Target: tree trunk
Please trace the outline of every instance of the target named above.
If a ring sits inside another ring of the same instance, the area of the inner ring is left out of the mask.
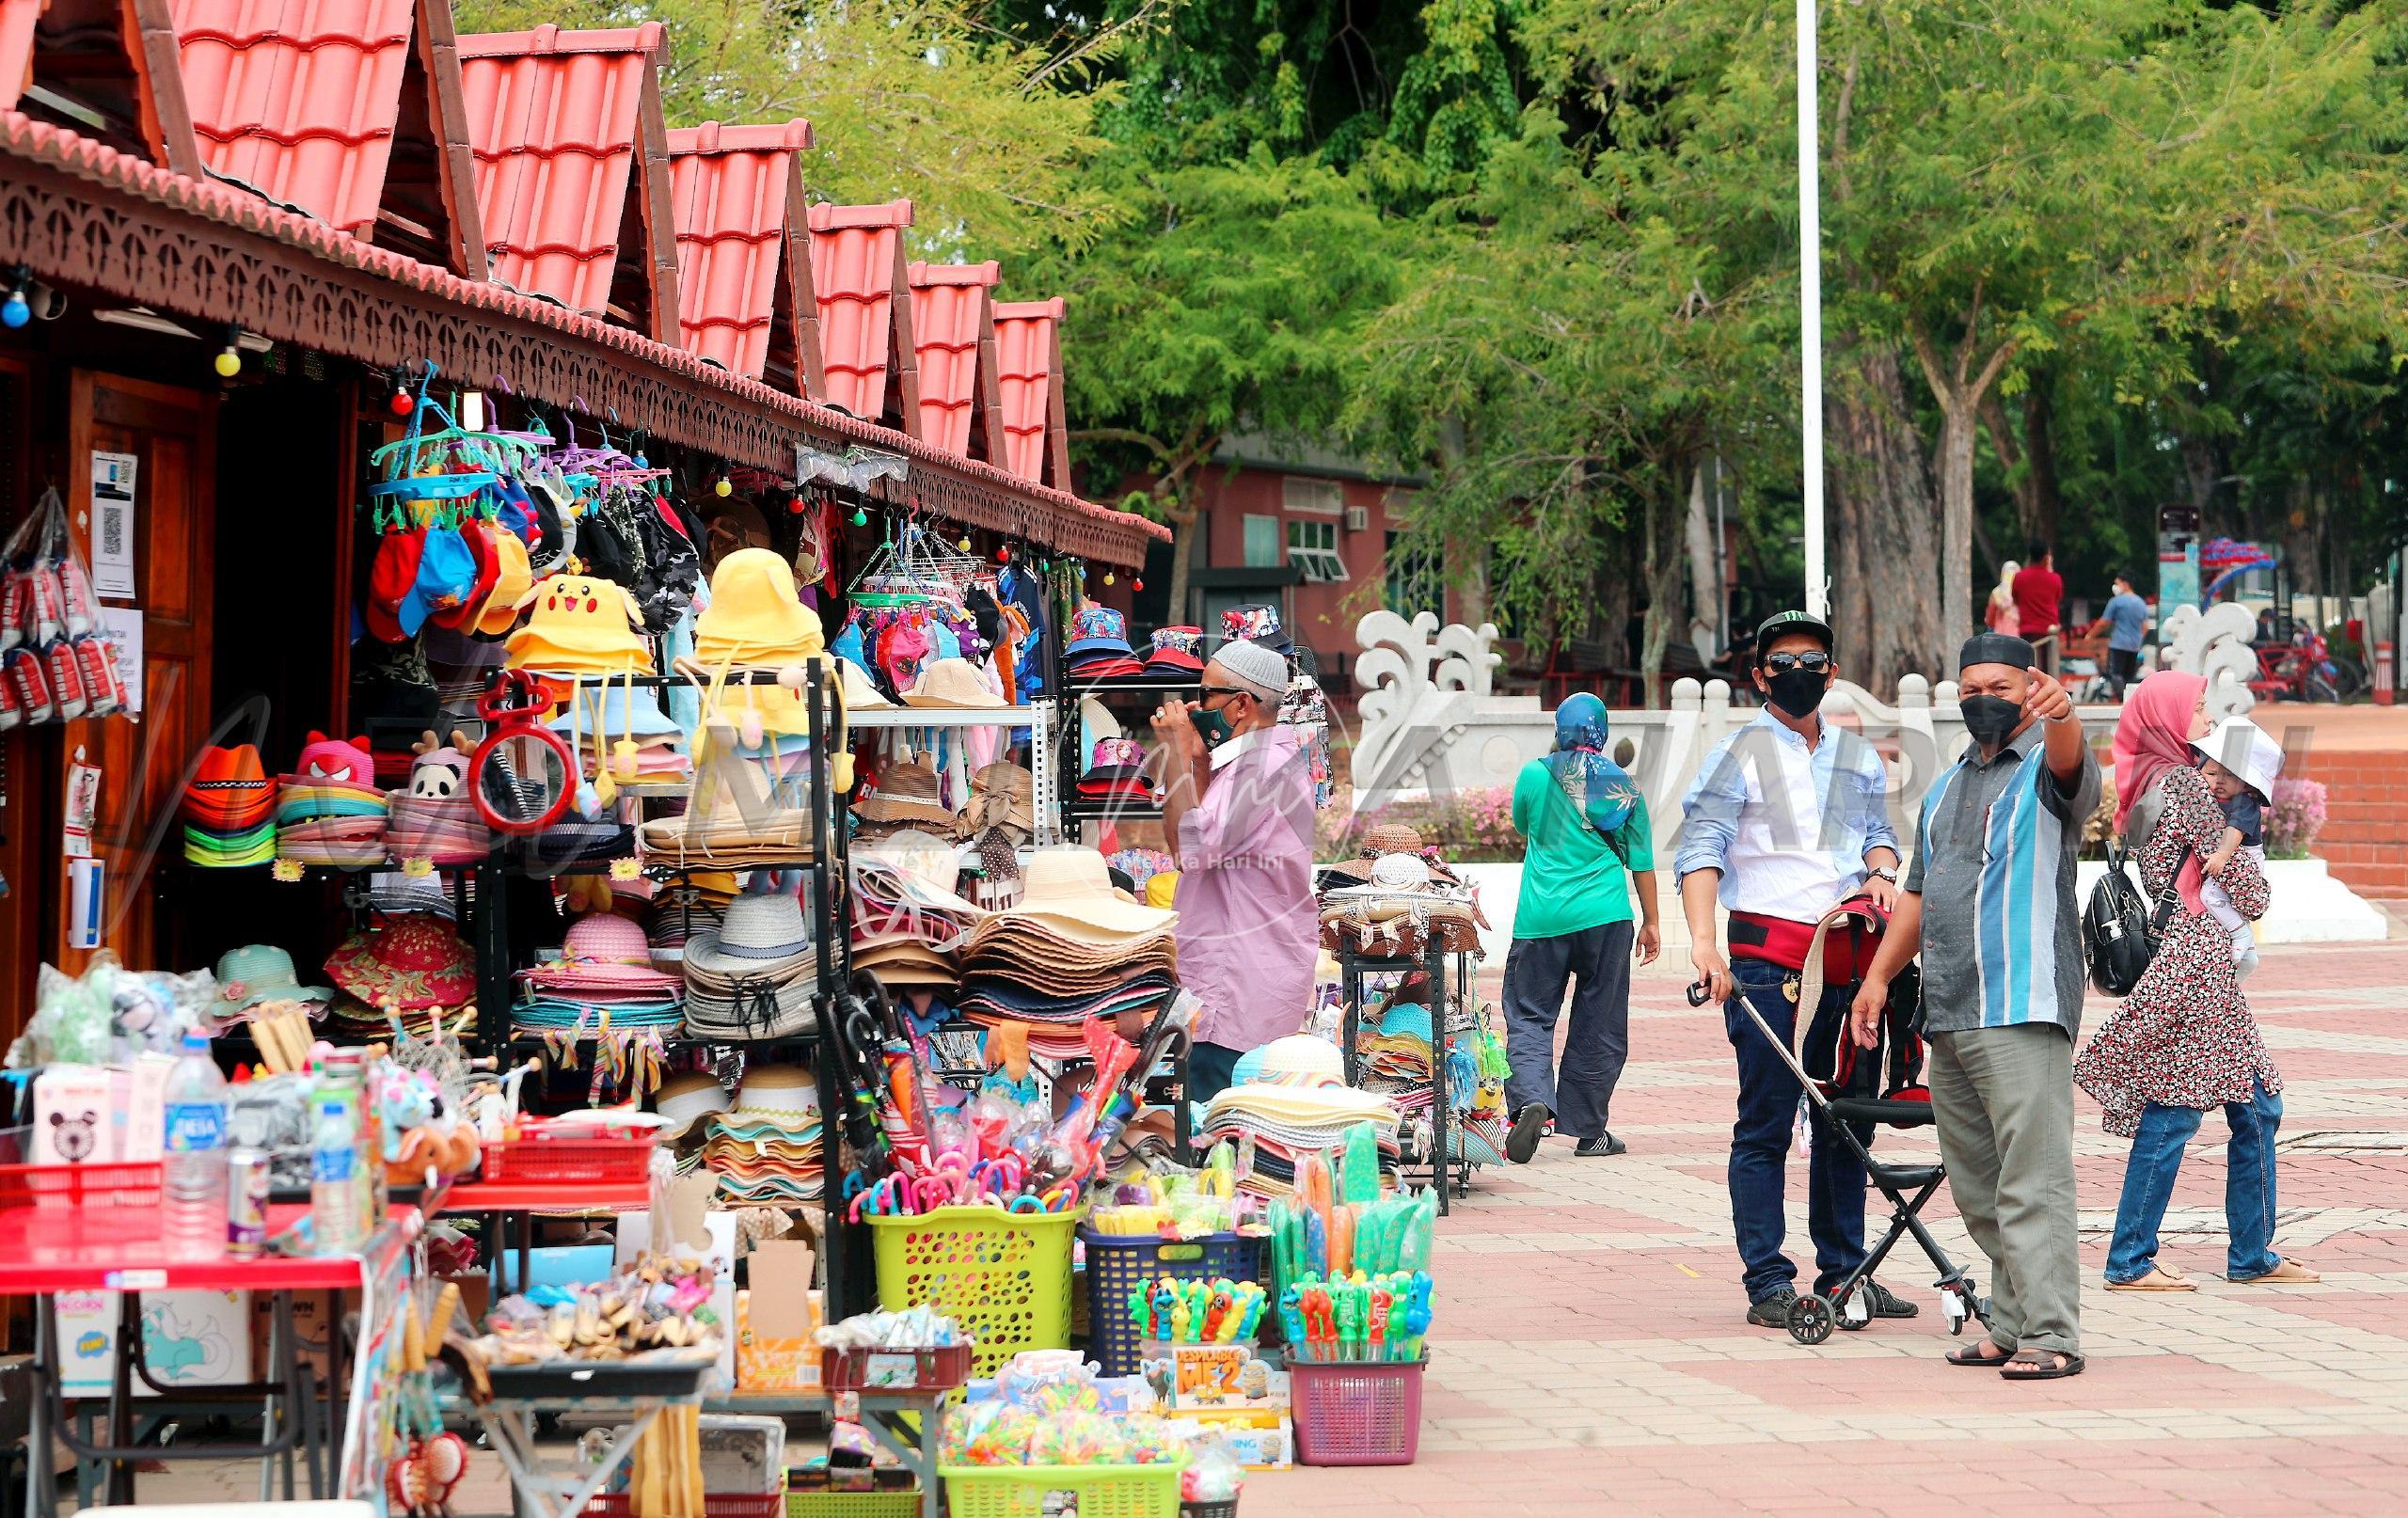
[[[1905,394],[1897,349],[1841,333],[1830,347],[1826,413],[1830,465],[1829,492],[1839,549],[1833,608],[1841,673],[1890,700],[1899,676],[1912,671],[1941,678],[1954,647],[1940,614],[1935,502],[1926,455]]]
[[[1686,514],[1700,508],[1703,500],[1702,474],[1693,466],[1675,470],[1651,496],[1645,507],[1643,575],[1649,598],[1643,620],[1640,668],[1647,710],[1661,709],[1663,657],[1681,617],[1680,585],[1687,549],[1683,525]],[[1686,490],[1677,482],[1687,473],[1691,486]]]
[[[1718,641],[1719,578],[1715,552],[1705,466],[1701,465],[1694,472],[1687,507],[1685,537],[1691,588],[1689,623],[1687,631],[1702,660],[1709,661],[1719,650]]]
[[[2024,432],[2023,448],[2030,501],[2029,536],[2054,546],[2064,512],[2054,448],[2053,402],[2054,377],[2047,372],[2035,372],[2025,392],[2023,411]]]
[[[1939,442],[1939,466],[1941,521],[1940,608],[1946,630],[1958,639],[1970,628],[1973,604],[1971,587],[1973,455],[1977,418],[1962,393],[1941,399],[1942,419]]]
[[[1186,625],[1189,621],[1187,601],[1196,540],[1202,514],[1194,502],[1182,494],[1175,492],[1167,502],[1164,514],[1173,530],[1173,553],[1166,612],[1173,625]]]

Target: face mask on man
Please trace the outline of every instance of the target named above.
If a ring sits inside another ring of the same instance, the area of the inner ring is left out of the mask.
[[[1216,747],[1231,735],[1231,726],[1224,711],[1209,708],[1199,704],[1189,707],[1190,719],[1202,737],[1208,749]]]
[[[1960,698],[1960,714],[1969,733],[1976,743],[1986,749],[1995,749],[2011,735],[2023,719],[2024,711],[2020,703],[1998,696],[1983,694]]]
[[[1766,680],[1768,701],[1777,708],[1793,719],[1801,720],[1815,712],[1828,688],[1830,676],[1828,671],[1808,671],[1801,668],[1770,673]]]

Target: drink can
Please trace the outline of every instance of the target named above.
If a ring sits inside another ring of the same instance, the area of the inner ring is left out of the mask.
[[[256,1257],[264,1254],[267,1236],[267,1210],[271,1183],[271,1160],[266,1151],[250,1148],[235,1148],[229,1153],[228,1220],[228,1255],[236,1257]]]

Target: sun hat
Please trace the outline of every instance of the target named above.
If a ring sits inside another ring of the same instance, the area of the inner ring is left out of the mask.
[[[862,818],[874,822],[930,822],[948,828],[958,823],[957,814],[942,803],[939,779],[931,761],[924,755],[902,764],[890,767],[880,774],[874,793],[856,800],[854,810]]]
[[[965,659],[955,657],[934,659],[923,667],[918,683],[903,696],[903,705],[913,707],[958,709],[991,709],[1005,706],[1004,699],[982,682],[974,666]]]
[[[709,603],[697,619],[694,631],[696,660],[706,665],[774,665],[800,661],[826,651],[821,625],[816,614],[800,603],[792,566],[779,554],[768,548],[742,548],[721,559],[711,575]]]
[[[1292,647],[1292,641],[1284,630],[1277,611],[1271,606],[1256,604],[1228,609],[1223,612],[1221,636],[1224,642],[1249,640],[1263,644],[1284,655]]]
[[[1357,856],[1323,867],[1323,873],[1365,883],[1372,879],[1377,860],[1387,855],[1407,854],[1422,857],[1433,877],[1451,884],[1460,882],[1454,872],[1443,862],[1427,860],[1428,846],[1420,831],[1406,823],[1384,823],[1367,830],[1359,841]]]
[[[1099,782],[1144,780],[1144,751],[1135,740],[1123,737],[1099,738],[1094,746],[1090,766],[1081,778],[1082,783]]]
[[[334,991],[328,987],[301,985],[290,952],[276,944],[250,944],[229,951],[219,957],[214,970],[221,1010],[246,1010],[265,1001],[276,1000],[322,1004],[333,1001]]]
[[[399,869],[375,872],[369,877],[368,906],[372,912],[389,918],[409,914],[425,914],[447,921],[456,921],[457,909],[440,876],[432,873],[414,876]]]
[[[1071,623],[1071,638],[1063,650],[1067,656],[1074,657],[1082,654],[1109,652],[1126,656],[1133,652],[1127,639],[1125,617],[1117,609],[1100,606],[1086,606],[1074,612]]]
[[[653,667],[650,650],[638,632],[642,621],[640,609],[626,588],[594,577],[562,575],[540,580],[521,598],[520,606],[532,608],[527,623],[512,633],[506,643],[508,667],[577,674],[650,672]]]
[[[274,811],[276,788],[266,775],[259,751],[253,745],[246,744],[229,748],[212,747],[204,751],[183,795],[182,809],[186,819],[205,829],[221,832],[248,831],[269,818]]]
[[[1213,653],[1211,662],[1219,665],[1247,692],[1265,704],[1275,704],[1282,699],[1290,682],[1288,660],[1280,651],[1259,642],[1242,640],[1226,642]]]
[[[372,1007],[382,1007],[389,1002],[405,1010],[464,1005],[474,998],[476,988],[474,956],[452,930],[427,917],[404,917],[350,936],[326,960],[324,969],[336,987]]]
[[[1168,930],[1177,921],[1177,912],[1143,907],[1120,897],[1113,889],[1103,855],[1091,848],[1067,846],[1034,849],[1024,868],[1022,902],[998,919],[1037,919],[1076,940],[1109,941]]]
[[[816,1118],[819,1110],[817,1082],[813,1071],[805,1067],[784,1065],[749,1065],[741,1079],[733,1109],[725,1115],[730,1122],[740,1122],[747,1118],[790,1119],[795,1118]]]
[[[2205,736],[2193,742],[2194,750],[2235,774],[2255,793],[2261,804],[2272,805],[2272,791],[2284,765],[2282,746],[2250,719],[2236,716],[2224,719]]]
[[[493,534],[493,553],[497,567],[496,580],[474,623],[476,632],[492,638],[509,632],[517,621],[520,602],[534,583],[532,566],[526,542],[516,532],[498,528]]]
[[[814,941],[798,896],[782,893],[742,893],[730,902],[717,928],[693,932],[686,944],[685,966],[689,982],[697,975],[729,980],[758,975],[790,967],[813,954]]]
[[[974,771],[971,779],[971,800],[967,814],[968,826],[974,831],[1000,825],[1029,832],[1034,830],[1034,776],[1028,767],[1001,760]]]
[[[1202,628],[1192,626],[1165,626],[1155,630],[1150,637],[1151,646],[1145,662],[1148,672],[1164,672],[1191,673],[1200,672],[1204,661],[1202,651],[1203,637]]]
[[[565,933],[560,958],[523,972],[529,983],[553,988],[667,988],[682,985],[682,978],[653,969],[650,945],[643,931],[633,920],[613,913],[598,912],[580,917]]]
[[[1334,1042],[1308,1035],[1299,1034],[1281,1037],[1262,1046],[1257,1070],[1258,1078],[1266,1081],[1309,1082],[1326,1080],[1344,1084],[1344,1060]]]
[[[605,748],[624,735],[642,744],[659,738],[683,738],[687,733],[662,710],[657,691],[649,687],[638,688],[631,698],[626,684],[606,686],[599,701],[599,718],[594,701],[579,702],[575,695],[547,725],[565,738],[575,733],[582,745]]]
[[[660,1119],[657,1137],[665,1144],[685,1136],[697,1123],[726,1111],[730,1100],[727,1091],[715,1076],[705,1071],[688,1071],[670,1076],[654,1094],[654,1109]]]
[[[843,704],[848,712],[893,708],[895,704],[878,688],[865,669],[860,664],[848,658],[841,660],[842,675]]]
[[[959,851],[951,841],[916,830],[905,830],[871,845],[854,848],[851,857],[857,872],[888,871],[907,904],[977,916],[986,914],[955,890],[960,874]]]

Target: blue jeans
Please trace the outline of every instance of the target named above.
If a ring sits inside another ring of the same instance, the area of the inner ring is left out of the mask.
[[[2231,1131],[2227,1151],[2226,1218],[2229,1236],[2227,1278],[2244,1281],[2275,1269],[2281,1259],[2270,1245],[2276,1219],[2275,1137],[2284,1112],[2281,1098],[2256,1083],[2251,1101],[2223,1106]],[[2201,1128],[2203,1110],[2150,1104],[2145,1107],[2131,1146],[2105,1274],[2109,1283],[2123,1284],[2143,1278],[2153,1268],[2162,1223],[2180,1167],[2185,1143]]]
[[[1738,1094],[1728,1175],[1735,1238],[1744,1269],[1743,1284],[1751,1304],[1794,1282],[1798,1271],[1783,1253],[1785,1170],[1795,1115],[1804,1095],[1795,1075],[1739,1004],[1742,997],[1757,1010],[1777,1037],[1793,1043],[1796,1009],[1781,988],[1789,972],[1761,960],[1736,959],[1731,965],[1735,994],[1725,1007],[1726,1030],[1737,1056]],[[1808,1218],[1818,1268],[1815,1289],[1824,1293],[1848,1275],[1864,1257],[1863,1223],[1866,1174],[1856,1155],[1817,1113],[1812,1119],[1813,1145],[1809,1170]],[[1845,987],[1828,987],[1823,993],[1823,1015],[1845,1017],[1852,995]]]

